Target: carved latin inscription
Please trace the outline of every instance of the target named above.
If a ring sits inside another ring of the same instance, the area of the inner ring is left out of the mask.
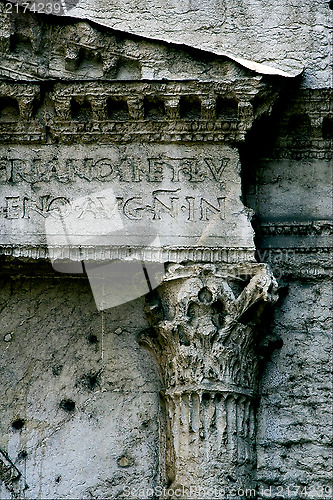
[[[84,206],[74,212],[74,218],[80,219],[88,210],[92,226],[106,206],[112,211],[116,209],[123,222],[124,234],[146,233],[154,253],[155,236],[158,235],[158,248],[178,249],[183,248],[237,248],[253,250],[253,234],[247,212],[240,199],[241,191],[238,154],[236,149],[224,146],[208,145],[143,145],[88,146],[84,145],[70,146],[43,145],[39,147],[19,146],[0,150],[0,176],[1,190],[0,203],[1,245],[17,245],[24,254],[24,247],[39,247],[46,244],[45,231],[45,220],[49,217],[59,218],[75,208],[76,199],[86,199]],[[132,241],[121,238],[122,246],[132,247]],[[112,204],[107,198],[105,193],[112,193]],[[89,245],[94,245],[94,241],[90,238]]]
[[[50,159],[34,157],[30,159],[0,157],[0,179],[4,181],[36,183],[37,182],[55,180],[61,183],[70,183],[82,179],[89,181],[107,182],[116,180],[121,183],[138,183],[144,181],[151,183],[161,183],[166,180],[171,183],[180,183],[184,181],[191,183],[202,183],[206,181],[221,183],[225,181],[224,172],[230,161],[230,158],[212,158],[208,157],[200,158],[169,158],[164,155],[159,158],[142,158],[126,156],[115,161],[107,157],[103,158],[93,158],[89,157],[79,158],[66,158],[62,160],[56,156]]]
[[[182,198],[178,195],[180,190],[157,190],[152,192],[150,198],[141,196],[132,196],[127,198],[121,197],[116,198],[117,202],[116,206],[123,217],[131,221],[140,221],[144,219],[154,221],[171,218],[176,219],[181,219],[185,222],[202,221],[209,221],[217,216],[221,219],[225,219],[225,197],[221,196],[211,200],[201,197],[186,196]],[[6,196],[4,206],[0,208],[0,214],[7,219],[32,219],[38,216],[45,218],[52,215],[57,216],[60,208],[63,214],[67,212],[62,209],[67,206],[69,211],[74,205],[69,198],[63,197],[54,197],[50,194],[38,197],[18,196]],[[103,198],[99,198],[99,205],[94,204],[81,208],[77,213],[78,220],[88,209],[93,218],[97,218],[100,210],[105,207]]]

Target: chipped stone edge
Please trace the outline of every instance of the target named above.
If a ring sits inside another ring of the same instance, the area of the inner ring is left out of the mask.
[[[304,71],[304,67],[300,70],[295,70],[294,74],[273,67],[268,65],[236,56],[227,52],[216,50],[209,50],[203,47],[198,46],[194,44],[187,44],[178,42],[174,40],[170,40],[165,37],[158,38],[152,37],[147,35],[143,36],[134,31],[125,31],[113,28],[110,24],[100,21],[102,20],[93,18],[93,16],[89,15],[82,16],[80,12],[76,12],[75,7],[67,13],[67,9],[65,15],[53,13],[54,16],[76,19],[80,19],[83,21],[89,21],[117,32],[127,34],[138,36],[143,39],[149,40],[158,43],[162,42],[172,44],[176,46],[189,47],[216,55],[222,57],[226,57],[242,66],[255,72],[261,74],[276,76],[281,76],[287,78],[294,78],[301,75]],[[17,1],[13,0],[0,0],[2,2],[17,4]]]

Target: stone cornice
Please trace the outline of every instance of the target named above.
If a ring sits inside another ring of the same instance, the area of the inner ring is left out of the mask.
[[[244,141],[246,133],[251,127],[255,116],[268,110],[271,106],[274,94],[269,85],[265,84],[259,76],[228,83],[188,81],[160,82],[156,81],[118,82],[94,82],[84,81],[73,83],[22,83],[0,82],[0,97],[4,105],[11,106],[9,115],[0,119],[0,143],[70,143],[74,142],[106,144],[110,143],[153,142],[214,142],[235,143]],[[265,95],[264,106],[256,106],[261,94]]]
[[[331,160],[333,156],[333,89],[305,89],[297,91],[297,95],[289,94],[286,100],[282,106],[274,111],[274,117],[273,121],[274,131],[274,141],[266,160],[278,159],[303,160]]]

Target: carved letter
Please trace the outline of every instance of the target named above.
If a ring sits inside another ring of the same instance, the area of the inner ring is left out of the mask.
[[[142,197],[133,197],[131,198],[130,198],[124,203],[123,208],[123,212],[126,217],[131,220],[142,220],[142,216],[139,212],[143,210],[142,203]],[[138,200],[139,205],[132,203],[136,200]]]
[[[5,210],[6,214],[6,218],[11,219],[16,219],[20,218],[21,213],[20,206],[18,203],[20,199],[20,197],[6,197],[6,206]]]
[[[149,170],[148,181],[151,182],[162,182],[163,180],[163,163],[158,159],[150,158],[149,160],[148,158],[149,166]]]
[[[212,174],[214,179],[219,182],[223,181],[222,180],[222,176],[226,167],[230,161],[229,158],[225,158],[221,160],[221,163],[219,167],[215,165],[213,160],[208,158],[204,159]]]
[[[225,197],[219,197],[218,199],[217,197],[218,206],[214,206],[214,205],[203,198],[201,198],[200,207],[200,220],[202,220],[209,221],[211,217],[210,218],[210,214],[218,214],[222,220],[223,219],[225,218],[224,210]]]
[[[176,218],[178,214],[178,203],[179,198],[170,196],[170,206],[167,205],[156,196],[159,194],[167,194],[176,193],[181,190],[179,189],[175,190],[161,190],[153,191],[154,210],[154,214],[153,219],[161,219],[161,213],[164,212],[168,213],[172,218]]]
[[[27,197],[24,197],[23,202],[23,214],[22,218],[30,219],[30,217],[31,211],[35,212],[43,217],[47,217],[47,209],[46,204],[51,196],[47,195],[46,195],[44,196],[39,197],[39,201],[40,205],[37,204],[38,202],[34,200]]]

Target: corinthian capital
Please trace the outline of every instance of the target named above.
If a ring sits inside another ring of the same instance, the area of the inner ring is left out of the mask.
[[[268,267],[264,264],[246,263],[235,266],[227,265],[198,264],[189,266],[173,265],[169,267],[165,282],[158,295],[152,295],[147,301],[147,312],[152,328],[140,337],[140,341],[153,352],[160,370],[163,387],[161,403],[165,420],[162,443],[162,453],[164,457],[164,479],[175,486],[181,486],[187,495],[191,485],[204,485],[208,488],[217,485],[251,485],[251,472],[255,464],[254,443],[255,417],[253,399],[257,392],[259,357],[257,350],[262,314],[266,306],[273,304],[277,298],[277,284]]]
[[[207,389],[253,394],[256,389],[256,378],[258,361],[255,349],[261,315],[266,305],[275,303],[277,286],[274,278],[266,265],[260,264],[248,264],[222,268],[210,264],[189,266],[173,266],[169,271],[164,292],[160,297],[153,296],[148,303],[148,314],[154,331],[141,337],[141,342],[147,345],[156,356],[161,372],[163,383],[166,390]]]

